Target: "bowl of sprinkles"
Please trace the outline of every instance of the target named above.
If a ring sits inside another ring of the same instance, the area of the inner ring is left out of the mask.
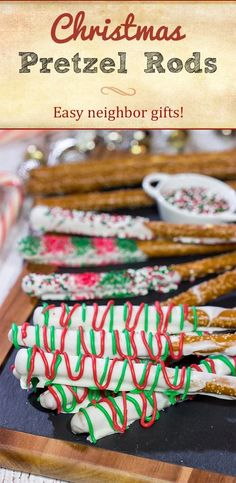
[[[144,191],[156,200],[160,215],[163,220],[170,222],[202,224],[205,223],[220,223],[236,221],[236,192],[225,183],[214,178],[202,175],[188,173],[173,175],[158,173],[154,173],[145,177],[143,181],[143,187]]]

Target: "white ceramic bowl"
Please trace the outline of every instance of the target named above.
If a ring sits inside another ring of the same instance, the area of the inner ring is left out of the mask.
[[[208,176],[188,173],[172,175],[160,173],[154,173],[145,177],[142,184],[145,192],[150,196],[156,200],[160,215],[163,220],[173,223],[206,224],[204,223],[216,224],[236,221],[236,192],[225,183],[214,178]],[[221,197],[227,201],[229,205],[229,209],[221,213],[211,214],[197,214],[177,207],[165,200],[163,193],[167,191],[176,190],[180,188],[188,189],[192,187],[200,187],[208,189],[210,193],[219,193]],[[153,184],[158,182],[158,185],[154,187]]]

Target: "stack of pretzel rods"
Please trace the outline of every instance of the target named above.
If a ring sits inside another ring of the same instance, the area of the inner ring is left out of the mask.
[[[62,300],[82,300],[98,298],[106,298],[127,297],[141,295],[145,295],[152,290],[162,293],[167,293],[176,289],[181,281],[186,280],[192,280],[203,277],[210,274],[215,274],[235,267],[236,263],[236,252],[234,252],[203,259],[198,261],[168,266],[162,266],[144,267],[139,269],[115,270],[111,272],[103,272],[97,273],[93,272],[81,273],[53,273],[47,274],[35,273],[31,273],[25,276],[22,283],[23,290],[30,295],[49,300],[57,299]],[[188,300],[183,303],[194,304],[203,304],[219,296],[236,289],[236,270],[231,271],[227,271],[221,275],[207,282],[201,284],[180,295],[176,296],[180,298],[180,304],[185,296]]]
[[[35,195],[43,195],[63,193],[86,192],[108,188],[137,185],[141,183],[143,179],[146,175],[155,171],[169,173],[195,172],[213,176],[223,179],[236,179],[236,150],[225,152],[184,154],[171,156],[169,155],[145,155],[145,160],[142,155],[136,157],[131,155],[125,156],[113,156],[112,160],[107,159],[101,160],[92,160],[85,163],[77,163],[70,165],[59,165],[54,167],[38,168],[30,172],[30,178],[28,182],[28,191]]]
[[[89,433],[90,440],[95,443],[101,437],[118,432],[124,432],[131,423],[139,419],[142,426],[147,429],[159,418],[161,410],[179,401],[183,401],[190,396],[199,394],[235,400],[236,396],[236,334],[212,334],[197,331],[201,322],[207,320],[212,328],[215,319],[225,321],[224,309],[218,308],[175,307],[147,306],[134,307],[128,304],[116,307],[110,302],[105,307],[78,305],[69,308],[63,304],[59,307],[46,306],[37,308],[33,316],[35,326],[31,326],[27,323],[18,328],[14,323],[8,336],[17,349],[24,347],[17,352],[13,372],[23,389],[29,388],[33,382],[39,387],[47,387],[38,400],[44,408],[58,412],[75,413],[71,421],[71,430],[76,433]],[[190,354],[202,354],[209,356],[198,364],[171,367],[164,361],[168,357],[174,362]],[[236,311],[233,310],[230,316],[225,316],[236,324]],[[183,331],[191,327],[195,330],[187,334]],[[176,335],[169,335],[172,330]],[[191,317],[196,321],[192,324]],[[123,311],[123,326],[121,315]]]
[[[64,210],[59,207],[37,206],[31,210],[30,219],[30,227],[35,232],[53,232],[87,236],[129,238],[144,240],[160,239],[193,243],[223,243],[236,242],[236,225],[232,224],[227,224],[213,225],[209,224],[203,225],[179,224],[169,223],[158,221],[152,221],[147,218],[137,216],[109,214],[107,213],[97,213],[74,210]]]

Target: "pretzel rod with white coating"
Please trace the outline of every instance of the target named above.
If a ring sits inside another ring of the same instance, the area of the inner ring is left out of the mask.
[[[236,334],[200,334],[190,333],[171,336],[167,334],[138,332],[118,331],[107,332],[103,329],[98,332],[93,330],[84,330],[81,325],[77,331],[67,328],[59,329],[52,326],[49,328],[45,327],[33,326],[26,324],[19,326],[13,324],[8,336],[9,339],[17,349],[20,346],[33,347],[35,345],[47,352],[65,352],[70,355],[80,356],[82,354],[112,359],[119,357],[123,359],[149,359],[155,362],[169,358],[173,360],[178,360],[185,356],[192,355],[198,355],[223,354],[232,356],[236,354]]]
[[[57,410],[58,413],[73,413],[84,407],[87,407],[88,405],[97,401],[104,397],[104,393],[97,389],[82,388],[71,385],[60,385],[54,384],[48,386],[48,388],[45,392],[41,393],[38,399],[42,407],[46,409],[53,410]]]
[[[176,334],[183,332],[187,333],[194,331],[236,329],[236,309],[230,309],[210,306],[200,307],[183,305],[175,306],[173,304],[167,305],[162,305],[156,301],[153,305],[143,303],[136,305],[127,302],[122,305],[115,305],[111,299],[106,305],[92,304],[94,305],[81,304],[69,305],[63,303],[59,306],[44,304],[36,308],[33,313],[33,321],[34,325],[44,326],[48,327],[77,329],[81,326],[88,330],[92,329],[96,331],[104,330],[109,331],[120,330],[153,332]]]
[[[178,274],[169,270],[166,266],[156,266],[154,267],[146,267],[134,270],[135,269],[120,270],[109,272],[101,272],[97,273],[93,272],[81,273],[57,273],[46,275],[31,273],[25,276],[22,282],[22,287],[24,291],[30,295],[39,297],[43,300],[84,300],[96,298],[127,297],[134,295],[146,295],[149,290],[159,291],[165,293],[177,288],[180,278]]]
[[[81,407],[85,407],[85,404],[100,400],[104,395],[103,391],[95,390],[90,390],[73,386],[71,391],[71,386],[56,385],[52,384],[47,390],[40,395],[39,400],[40,403],[45,409],[56,410],[59,412],[74,413],[78,412]],[[217,356],[210,356],[207,358],[202,360],[200,363],[193,366],[194,370],[212,373],[222,375],[229,375],[236,376],[236,361],[233,357],[222,355]],[[87,394],[86,400],[83,399],[84,393]],[[79,401],[77,396],[79,396]]]
[[[164,392],[168,388],[179,392],[185,398],[187,394],[206,393],[217,394],[236,398],[236,378],[232,376],[222,376],[214,374],[199,372],[189,367],[168,368],[162,360],[156,364],[149,361],[138,363],[130,359],[126,360],[102,358],[84,355],[80,356],[72,356],[65,353],[48,353],[34,346],[33,348],[21,349],[17,352],[13,373],[20,382],[22,388],[28,388],[33,377],[38,379],[37,387],[44,387],[47,383],[61,384],[65,385],[70,384],[80,387],[97,388],[101,390],[110,390],[115,392],[124,391],[130,391],[134,389]]]
[[[28,236],[22,239],[19,244],[19,248],[22,256],[27,261],[38,264],[47,264],[55,266],[70,266],[74,267],[95,266],[99,266],[137,262],[141,262],[153,257],[165,257],[194,255],[223,252],[235,249],[235,244],[206,245],[194,244],[187,244],[159,241],[137,241],[129,239],[84,237],[61,235],[54,235],[46,234],[40,237],[32,236]],[[236,251],[231,258],[231,263],[235,260],[236,265]]]
[[[81,274],[79,273],[55,273],[47,275],[32,273],[24,277],[22,284],[23,290],[30,295],[36,296],[48,300],[83,300],[97,298],[113,298],[122,296],[126,297],[140,295],[145,295],[152,290],[167,293],[171,290],[176,289],[181,280],[190,280],[233,268],[236,264],[236,252],[216,256],[193,262],[175,265],[169,267],[163,266],[144,267],[140,269],[131,269],[97,273],[89,272]],[[218,277],[215,282],[207,282],[207,285],[203,285],[203,291],[207,290],[207,295],[204,303],[196,295],[197,289],[190,289],[185,303],[189,305],[197,305],[206,303],[214,298],[214,291],[212,294],[212,288],[222,295],[236,289],[235,271],[222,274],[222,284],[217,283]],[[175,304],[182,303],[182,295],[181,298],[174,299]]]
[[[147,218],[136,216],[101,213],[87,212],[76,210],[63,209],[57,206],[53,207],[38,205],[31,210],[30,219],[30,225],[33,231],[38,232],[54,232],[78,235],[100,237],[132,238],[142,240],[149,240],[153,239],[178,241],[187,243],[214,244],[218,243],[236,242],[236,225],[232,224],[210,225],[199,225],[175,224],[158,221],[152,221]]]
[[[236,289],[236,270],[228,271],[210,280],[201,283],[192,287],[188,290],[168,299],[165,303],[167,304],[171,303],[178,304],[199,305],[203,305],[221,296],[231,292]]]

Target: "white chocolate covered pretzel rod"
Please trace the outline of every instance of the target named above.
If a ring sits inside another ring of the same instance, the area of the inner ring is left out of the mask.
[[[61,412],[74,413],[78,412],[81,407],[85,407],[85,403],[89,400],[88,404],[101,400],[104,394],[101,390],[89,390],[82,388],[52,384],[47,390],[40,395],[39,400],[40,404],[45,408],[51,410],[57,410],[59,414]],[[208,372],[221,375],[229,375],[236,376],[236,359],[233,357],[222,355],[217,356],[209,356],[208,358],[204,359],[198,364],[192,365],[193,369],[199,371]],[[85,393],[86,400],[83,398]]]
[[[127,215],[112,215],[105,213],[100,214],[92,212],[86,212],[74,210],[64,210],[58,207],[35,206],[32,210],[30,216],[30,226],[34,231],[67,233],[69,234],[102,237],[136,238],[144,240],[152,238],[152,232],[145,225],[146,218],[142,217],[134,217]]]
[[[231,224],[211,225],[199,225],[175,224],[158,221],[152,221],[144,217],[138,217],[127,215],[119,215],[103,213],[86,212],[75,210],[66,210],[59,207],[42,206],[38,205],[32,209],[30,216],[30,224],[33,231],[40,232],[53,232],[99,237],[133,238],[140,240],[163,239],[175,241],[180,241],[184,243],[221,243],[236,242],[236,226]]]
[[[46,409],[53,410],[57,410],[58,413],[73,413],[84,407],[101,399],[104,395],[101,391],[84,388],[77,387],[72,385],[62,385],[52,384],[54,385],[49,385],[47,390],[41,394],[38,399],[42,407]]]
[[[183,305],[175,306],[174,304],[166,305],[161,305],[158,301],[151,305],[143,303],[136,305],[127,302],[121,305],[117,305],[111,300],[105,305],[92,304],[94,305],[81,304],[69,305],[63,303],[59,306],[45,304],[36,308],[33,314],[33,322],[35,325],[61,328],[68,327],[72,329],[76,329],[81,325],[87,330],[92,329],[96,331],[103,329],[107,331],[117,330],[122,331],[125,329],[129,331],[135,330],[155,333],[157,332],[173,334],[177,334],[181,332],[204,331],[231,329],[236,329],[236,309],[230,309],[211,306],[199,307]]]
[[[30,386],[32,378],[38,378],[38,387],[44,387],[47,383],[61,384],[65,385],[70,384],[80,387],[97,388],[101,390],[111,390],[115,392],[124,391],[130,391],[134,389],[143,390],[158,391],[162,392],[168,389],[171,389],[184,395],[199,393],[213,393],[222,394],[231,397],[236,397],[236,379],[231,376],[219,376],[214,374],[202,373],[194,370],[189,367],[178,368],[177,365],[174,369],[167,367],[163,361],[155,364],[149,361],[138,363],[130,359],[121,360],[117,359],[111,360],[83,355],[78,357],[74,356],[70,356],[66,353],[48,353],[34,346],[33,348],[21,349],[17,352],[13,373],[20,381],[22,389]]]
[[[170,336],[167,334],[138,332],[118,331],[106,332],[104,329],[97,332],[93,330],[84,330],[81,325],[77,331],[67,328],[56,330],[54,326],[48,327],[31,326],[27,324],[20,326],[13,324],[8,336],[9,340],[14,343],[15,347],[23,346],[30,347],[36,346],[48,352],[65,352],[70,355],[80,356],[82,354],[113,359],[119,357],[123,359],[149,359],[156,362],[170,358],[174,360],[178,360],[185,356],[203,354],[207,355],[220,353],[232,356],[236,354],[236,334],[200,334],[190,333],[187,335],[183,333],[177,336]]]

